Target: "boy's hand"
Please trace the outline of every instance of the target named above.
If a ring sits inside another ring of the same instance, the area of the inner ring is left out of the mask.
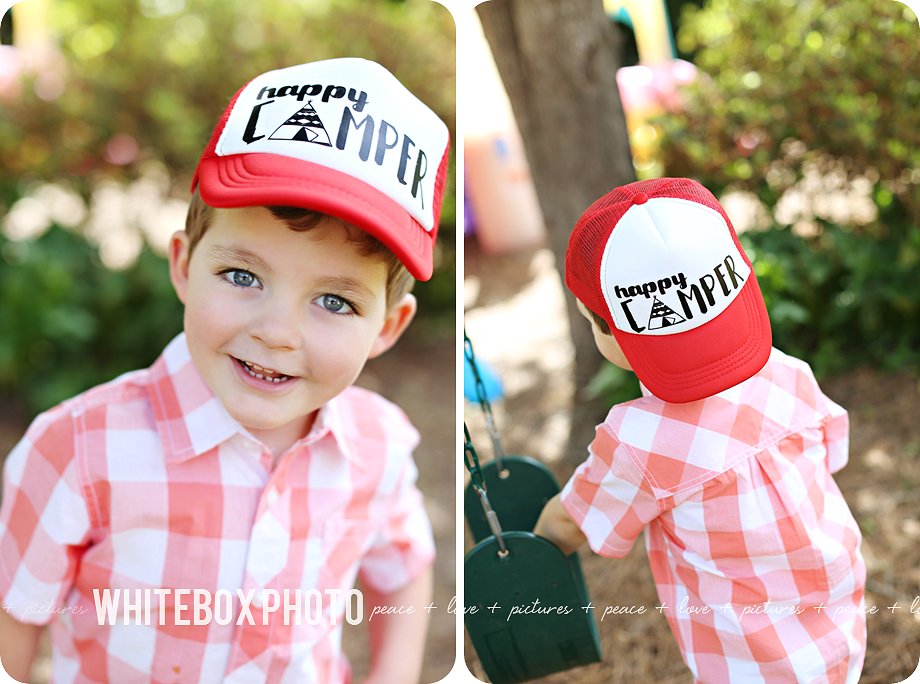
[[[24,623],[17,620],[5,610],[0,607],[0,659],[3,669],[14,679],[20,682],[28,682],[33,661],[43,626]]]
[[[428,607],[432,599],[433,571],[430,566],[405,587],[390,594],[382,594],[366,586],[363,590],[366,613],[371,614],[376,606],[395,608],[415,608],[411,614],[404,613],[376,614],[368,621],[371,645],[371,670],[363,684],[416,684],[420,679],[428,621]]]
[[[550,541],[556,545],[568,556],[586,541],[586,536],[572,519],[561,504],[560,493],[547,502],[534,528],[533,533]]]

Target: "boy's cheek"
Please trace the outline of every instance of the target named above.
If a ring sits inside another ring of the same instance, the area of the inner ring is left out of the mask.
[[[333,335],[318,335],[316,339],[311,341],[307,361],[318,371],[322,369],[327,378],[338,380],[345,388],[356,380],[368,358],[370,344],[347,335],[335,334]]]
[[[196,279],[192,279],[189,283],[185,305],[185,319],[187,324],[191,323],[198,327],[215,330],[224,329],[231,325],[239,325],[244,323],[247,308],[239,302],[234,303],[220,288],[214,288],[204,289]]]

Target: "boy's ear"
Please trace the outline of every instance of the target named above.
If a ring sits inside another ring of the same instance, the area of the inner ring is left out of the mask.
[[[391,308],[377,337],[372,344],[368,358],[375,358],[393,346],[411,322],[416,312],[417,302],[413,294],[407,293],[402,299]]]
[[[185,305],[188,286],[189,270],[189,240],[186,231],[177,231],[171,236],[168,249],[168,255],[170,278],[179,300]]]

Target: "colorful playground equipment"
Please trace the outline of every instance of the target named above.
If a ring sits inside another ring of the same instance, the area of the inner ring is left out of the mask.
[[[678,87],[693,82],[696,77],[696,67],[689,62],[678,59],[673,35],[664,0],[604,0],[604,10],[610,18],[632,29],[635,37],[639,55],[639,64],[620,68],[617,72],[617,82],[629,132],[634,166],[640,178],[654,177],[664,172],[655,159],[660,131],[650,120],[669,111],[680,111]]]

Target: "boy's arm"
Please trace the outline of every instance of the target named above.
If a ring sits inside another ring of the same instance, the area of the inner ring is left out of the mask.
[[[0,659],[3,669],[14,679],[20,682],[29,682],[29,676],[43,626],[24,623],[17,620],[4,609],[0,609]]]
[[[420,679],[428,621],[428,607],[432,599],[433,569],[430,565],[406,586],[390,594],[384,594],[364,585],[365,612],[370,615],[376,605],[394,608],[414,609],[411,614],[376,614],[368,622],[371,645],[371,672],[363,684],[416,684]]]
[[[557,546],[567,555],[573,552],[587,540],[586,536],[569,515],[562,505],[560,492],[547,502],[534,528],[533,533],[550,541]]]

